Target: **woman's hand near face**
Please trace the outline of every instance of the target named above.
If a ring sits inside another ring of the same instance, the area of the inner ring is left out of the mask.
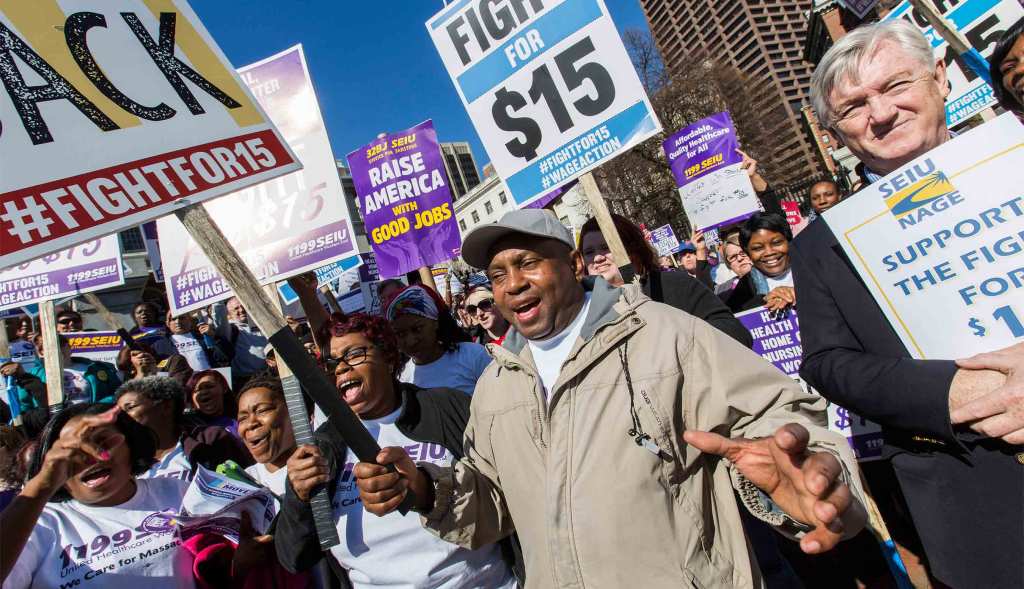
[[[86,468],[98,462],[109,460],[111,450],[124,443],[124,435],[112,428],[120,409],[115,407],[101,414],[89,415],[74,419],[63,427],[59,437],[46,454],[38,474],[26,483],[25,490],[48,498],[62,488],[69,479]]]
[[[772,311],[780,311],[796,305],[796,299],[794,287],[784,286],[779,286],[770,291],[765,297],[765,307]]]

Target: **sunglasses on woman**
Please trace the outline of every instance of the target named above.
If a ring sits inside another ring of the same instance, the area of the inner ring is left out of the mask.
[[[493,299],[485,299],[474,305],[470,304],[465,306],[466,312],[470,315],[476,315],[478,310],[485,312],[490,311],[493,307]]]

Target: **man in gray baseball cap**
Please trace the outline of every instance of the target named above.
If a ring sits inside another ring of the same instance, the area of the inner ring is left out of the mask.
[[[583,259],[573,248],[570,232],[544,210],[521,210],[505,214],[499,223],[474,230],[464,239],[463,254],[468,263],[485,269],[492,282],[496,306],[513,325],[502,346],[487,346],[494,359],[478,380],[465,437],[466,456],[448,468],[414,464],[403,448],[384,448],[376,458],[379,465],[395,464],[397,475],[376,464],[359,463],[354,470],[364,508],[378,516],[391,512],[411,488],[426,526],[450,542],[470,547],[495,542],[516,531],[523,547],[527,587],[591,586],[596,587],[761,587],[762,579],[743,531],[739,509],[745,509],[791,538],[801,533],[801,547],[809,553],[823,552],[863,527],[865,517],[857,489],[856,464],[846,440],[824,428],[824,403],[739,343],[695,317],[649,299],[633,283],[616,289],[599,277],[583,278]],[[715,546],[715,558],[707,558],[706,545]]]
[[[571,231],[559,222],[554,215],[543,209],[522,209],[508,212],[496,223],[481,226],[476,228],[467,235],[463,242],[462,257],[469,265],[485,270],[490,260],[489,255],[491,248],[503,238],[510,235],[519,234],[544,239],[552,239],[565,244],[570,250],[575,249]]]

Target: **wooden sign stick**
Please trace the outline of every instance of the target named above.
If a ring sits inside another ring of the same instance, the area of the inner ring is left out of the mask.
[[[237,296],[258,328],[266,335],[277,353],[278,362],[289,366],[306,392],[321,409],[348,445],[361,461],[374,463],[380,450],[379,445],[348,405],[341,401],[334,386],[309,355],[287,324],[278,307],[261,287],[255,277],[224,236],[202,205],[194,205],[178,210],[175,214]],[[339,542],[326,486],[315,492],[310,502],[321,546],[325,550]],[[293,396],[287,406],[292,424],[304,419],[308,430],[308,419],[303,402]],[[295,430],[297,444],[312,443],[312,436],[305,440],[300,440],[300,430]],[[406,512],[415,498],[408,493],[403,504]]]
[[[592,173],[588,172],[579,178],[579,183],[593,211],[601,232],[618,267],[622,268],[632,263],[612,218],[609,210]]]
[[[95,293],[91,292],[83,295],[87,302],[94,307],[106,324],[114,331],[120,331],[124,329],[123,325],[118,319],[104,304]]]
[[[39,303],[40,334],[41,334],[44,354],[44,367],[46,378],[48,411],[52,415],[62,408],[64,402],[62,357],[59,337],[56,327],[54,302],[50,300]]]

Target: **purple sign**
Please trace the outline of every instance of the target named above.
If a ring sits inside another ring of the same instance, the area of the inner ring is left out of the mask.
[[[301,46],[295,46],[260,62],[239,69],[239,74],[302,162],[304,169],[205,203],[204,207],[262,285],[274,283],[358,254],[338,171]],[[210,261],[174,216],[170,215],[157,221],[161,256],[171,310],[176,315],[231,297],[232,292]]]
[[[563,195],[578,184],[578,179],[575,179],[562,185],[529,204],[522,208],[543,208],[555,200]]]
[[[69,297],[119,285],[124,282],[120,248],[117,235],[110,235],[12,267],[0,271],[0,309],[16,308],[36,302]]]
[[[452,259],[458,255],[461,247],[461,239],[454,215],[450,190],[432,121],[428,120],[412,128],[386,135],[349,154],[347,158],[381,278],[392,278],[420,268]]]
[[[802,360],[802,348],[797,314],[794,310],[790,310],[780,317],[776,317],[763,306],[752,310],[737,314],[737,318],[749,331],[753,339],[753,350],[784,373],[800,382],[805,389],[809,389],[798,375]],[[857,458],[861,460],[870,460],[880,458],[883,441],[881,427],[845,409],[830,402],[828,406],[828,425],[829,429],[846,437]]]
[[[737,150],[739,146],[735,129],[728,112],[720,112],[681,129],[664,141],[663,148],[676,181],[684,208],[692,224],[705,230],[721,227],[743,220],[759,209],[760,205],[746,172],[740,168],[742,157]]]

